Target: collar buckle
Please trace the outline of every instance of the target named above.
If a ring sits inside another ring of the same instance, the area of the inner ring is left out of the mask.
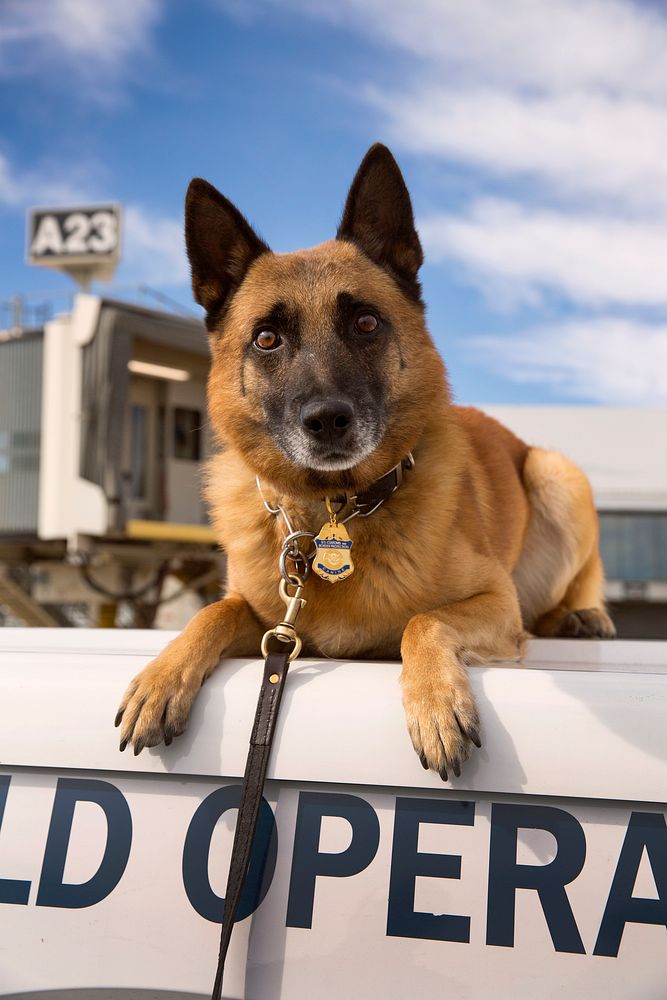
[[[404,477],[404,472],[413,469],[416,461],[410,451],[400,462],[369,487],[364,493],[349,497],[354,509],[341,523],[345,523],[355,516],[367,517],[374,513],[402,484]]]

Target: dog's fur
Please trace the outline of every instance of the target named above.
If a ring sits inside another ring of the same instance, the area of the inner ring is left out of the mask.
[[[317,532],[326,518],[323,497],[362,492],[412,450],[416,463],[399,490],[371,517],[349,522],[356,572],[334,587],[311,574],[306,589],[307,604],[297,624],[307,654],[335,657],[403,658],[402,689],[410,736],[424,766],[457,775],[473,744],[479,745],[479,722],[465,664],[517,658],[524,634],[611,637],[615,630],[604,609],[596,514],[585,474],[560,454],[529,447],[481,411],[453,406],[443,364],[426,329],[417,274],[423,258],[408,193],[395,160],[384,146],[370,149],[353,182],[336,239],[304,251],[273,255],[235,208],[205,181],[193,180],[186,200],[186,236],[196,300],[206,308],[212,355],[208,394],[211,423],[223,450],[209,464],[207,496],[218,537],[228,556],[228,595],[199,612],[179,636],[132,682],[120,707],[121,749],[131,742],[136,752],[182,733],[198,689],[223,656],[257,655],[262,633],[281,619],[284,609],[277,591],[282,522],[266,513],[254,484],[258,474],[270,500],[284,505],[296,527]],[[343,447],[322,447],[303,430],[302,407],[315,398],[351,400],[355,416]],[[279,350],[261,351],[253,342],[258,330],[267,328],[283,338]],[[359,334],[354,325],[360,311],[380,317],[378,332]]]

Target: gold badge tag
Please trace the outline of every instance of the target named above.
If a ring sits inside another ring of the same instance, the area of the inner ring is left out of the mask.
[[[330,512],[330,522],[324,525],[314,540],[316,548],[316,554],[313,560],[313,570],[317,575],[331,583],[339,582],[348,578],[353,573],[354,568],[350,553],[352,542],[344,525],[337,523],[336,516],[331,510],[328,500],[327,505]]]

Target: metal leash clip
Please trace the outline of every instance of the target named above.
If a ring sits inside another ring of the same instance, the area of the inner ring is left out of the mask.
[[[281,598],[286,605],[287,609],[284,619],[273,628],[267,631],[262,638],[261,647],[262,655],[266,658],[269,653],[269,641],[273,637],[282,643],[293,643],[294,647],[289,654],[288,659],[292,662],[299,654],[302,647],[302,642],[296,631],[295,624],[298,614],[307,602],[302,596],[305,583],[305,579],[293,573],[289,582],[282,578],[279,585],[279,593]],[[288,588],[291,584],[295,589],[294,595],[290,595]]]

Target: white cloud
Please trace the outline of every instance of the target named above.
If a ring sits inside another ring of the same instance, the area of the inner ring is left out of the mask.
[[[622,0],[512,0],[511,4],[488,0],[412,0],[410,4],[370,0],[269,0],[269,4],[347,26],[417,57],[420,76],[479,84],[484,82],[505,87],[546,91],[564,91],[592,87],[607,91],[664,97],[667,92],[667,64],[663,56],[667,45],[667,23],[658,9]]]
[[[8,160],[0,153],[0,204],[13,205],[22,203],[22,188],[19,180],[12,175],[11,169]]]
[[[22,209],[32,206],[67,205],[91,199],[93,169],[90,164],[69,164],[66,170],[61,167],[41,165],[38,169],[20,171],[13,168],[6,156],[0,153],[0,206]]]
[[[419,221],[419,230],[429,259],[452,259],[460,262],[478,282],[487,283],[492,290],[498,282],[514,289],[520,297],[534,301],[541,291],[557,292],[575,302],[596,306],[614,304],[641,306],[667,306],[667,216],[651,221],[615,218],[606,216],[568,213],[539,209],[497,199],[480,199],[464,214],[433,215]]]
[[[648,406],[667,404],[667,325],[644,324],[630,320],[603,317],[595,319],[584,319],[521,332],[511,337],[483,336],[471,338],[469,352],[477,363],[515,383],[549,385],[564,395],[575,399],[604,403]]]
[[[150,33],[160,14],[162,0],[5,0],[0,7],[0,76],[40,75],[46,83],[67,83],[72,94],[103,100],[112,100],[124,75],[132,72],[134,60],[141,56],[144,60],[150,52]]]
[[[491,0],[415,0],[410,4],[387,4],[380,0],[339,0],[335,15],[342,23],[347,15],[358,29],[420,58],[400,75],[408,84],[400,88],[367,79],[358,91],[369,104],[380,110],[398,147],[480,168],[493,178],[532,179],[547,194],[578,200],[607,197],[610,212],[658,206],[667,211],[667,59],[667,18],[664,11],[624,0],[515,0],[507,5]]]
[[[386,116],[394,142],[406,149],[481,168],[494,177],[530,178],[541,183],[560,196],[606,202],[610,212],[620,209],[667,208],[667,106],[648,103],[634,98],[572,91],[554,96],[523,95],[501,90],[443,87],[419,87],[406,94],[390,94],[370,84],[364,91],[368,100]]]
[[[177,286],[189,282],[189,272],[185,253],[182,219],[165,216],[151,212],[138,205],[129,205],[124,212],[123,254],[118,280],[151,285]]]

